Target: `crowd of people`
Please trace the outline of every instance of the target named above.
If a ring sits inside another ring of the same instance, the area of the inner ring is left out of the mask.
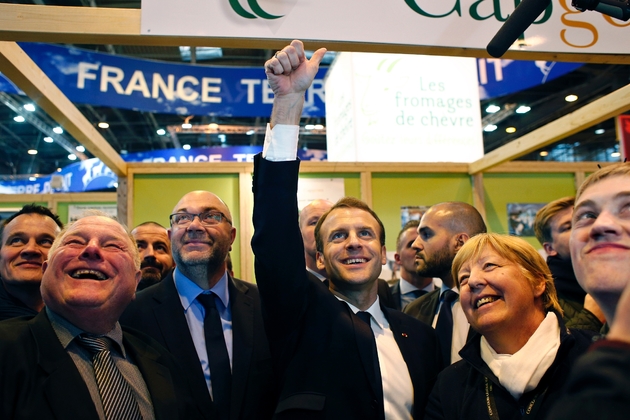
[[[130,230],[104,213],[90,212],[67,227],[48,208],[29,204],[2,223],[0,241],[0,418],[5,419],[400,419],[522,419],[625,418],[630,405],[630,290],[627,277],[630,261],[630,163],[612,164],[589,175],[575,196],[549,202],[537,213],[533,228],[547,256],[546,261],[532,245],[517,237],[488,232],[481,214],[468,203],[447,201],[431,206],[418,221],[407,222],[397,235],[395,259],[400,268],[400,279],[389,284],[379,276],[386,260],[385,229],[379,216],[363,201],[348,196],[334,203],[318,199],[298,212],[297,185],[300,163],[297,157],[298,133],[305,92],[313,80],[325,50],[318,50],[307,60],[301,41],[293,41],[265,63],[265,72],[275,96],[263,152],[255,157],[253,184],[254,201],[252,250],[255,256],[256,285],[233,277],[230,252],[237,233],[230,210],[222,199],[209,191],[189,191],[174,205],[168,229],[154,222],[145,222]]]

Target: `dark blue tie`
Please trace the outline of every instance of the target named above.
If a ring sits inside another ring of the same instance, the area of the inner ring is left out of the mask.
[[[371,328],[371,313],[363,311],[360,311],[355,314],[370,328],[365,333],[369,335],[371,342],[372,365],[374,377],[375,385],[381,402],[383,399],[382,380],[376,342],[373,331]]]
[[[229,418],[229,414],[231,395],[231,383],[232,377],[229,357],[222,327],[220,316],[216,306],[215,297],[215,293],[199,294],[197,300],[205,307],[204,327],[204,331],[208,356],[208,361],[210,369],[213,399],[214,404],[217,410],[218,418],[222,420]]]
[[[451,362],[451,350],[452,342],[453,324],[452,303],[458,299],[459,295],[455,292],[451,290],[446,290],[442,295],[442,305],[439,312],[436,327],[436,332],[443,360],[443,366],[448,366]]]

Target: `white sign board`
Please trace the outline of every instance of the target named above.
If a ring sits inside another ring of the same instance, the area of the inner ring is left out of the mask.
[[[340,53],[334,62],[325,81],[326,99],[327,147],[329,161],[396,162],[472,162],[483,157],[483,145],[476,66],[475,59],[466,58],[389,54],[353,53]]]
[[[141,33],[146,35],[201,36],[225,38],[293,39],[388,44],[484,49],[514,9],[516,0],[260,0],[142,0],[141,19]],[[553,0],[548,8],[525,33],[525,39],[514,47],[526,51],[589,53],[630,53],[630,44],[625,42],[628,24],[593,11],[582,13],[571,6],[571,0]]]
[[[69,223],[73,223],[83,216],[86,211],[95,210],[100,211],[111,217],[117,217],[117,204],[112,204],[110,205],[69,205],[68,210],[68,215]]]
[[[327,200],[334,203],[345,196],[345,186],[343,178],[298,178],[298,192],[297,196],[298,200],[298,207],[300,210],[311,202],[318,199]]]

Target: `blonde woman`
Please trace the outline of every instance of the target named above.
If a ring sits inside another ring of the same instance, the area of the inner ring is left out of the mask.
[[[575,359],[586,350],[591,341],[592,333],[567,329],[562,322],[562,310],[559,305],[552,277],[544,260],[532,246],[520,238],[490,233],[477,235],[465,243],[454,260],[452,268],[453,276],[459,283],[461,305],[470,324],[476,333],[460,352],[462,360],[446,368],[439,376],[430,398],[426,419],[502,419],[543,418],[552,405],[563,385]]]

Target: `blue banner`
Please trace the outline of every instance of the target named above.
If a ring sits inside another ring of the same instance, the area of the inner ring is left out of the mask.
[[[116,188],[118,179],[114,173],[97,158],[93,158],[71,164],[67,166],[59,172],[47,176],[35,177],[31,180],[25,179],[6,181],[0,181],[0,194],[37,194],[63,192],[85,192]],[[126,162],[178,163],[195,162],[253,162],[254,155],[262,151],[262,146],[236,146],[230,147],[197,148],[188,150],[178,149],[159,150],[121,155]],[[304,161],[327,161],[327,152],[322,150],[298,149],[298,157]]]
[[[570,72],[583,65],[580,63],[567,63],[544,61],[525,61],[494,59],[477,59],[480,91],[480,100],[490,99],[516,92],[545,83]]]
[[[78,49],[38,43],[20,43],[21,47],[72,102],[151,112],[185,115],[209,115],[243,117],[270,116],[273,96],[262,67],[226,67],[179,64],[131,58]],[[323,79],[328,68],[321,67],[313,84],[307,92],[303,116],[321,117],[325,116]],[[0,89],[8,85],[8,92],[15,93],[15,88],[0,79]]]

